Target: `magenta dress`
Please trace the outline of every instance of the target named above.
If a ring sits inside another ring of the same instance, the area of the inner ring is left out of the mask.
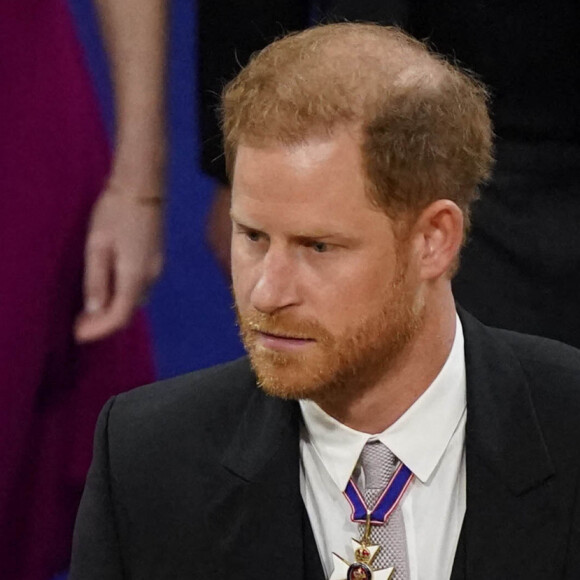
[[[0,579],[5,580],[47,580],[67,566],[74,517],[91,455],[93,429],[99,409],[111,395],[154,379],[148,329],[142,315],[138,315],[130,327],[113,337],[89,346],[76,346],[70,331],[81,304],[84,241],[91,207],[101,189],[109,167],[110,153],[98,106],[65,0],[0,0]]]

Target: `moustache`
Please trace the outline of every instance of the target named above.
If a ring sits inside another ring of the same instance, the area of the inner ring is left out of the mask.
[[[268,314],[255,311],[243,314],[237,311],[238,322],[243,336],[247,336],[254,332],[257,332],[290,338],[312,340],[323,343],[328,343],[332,342],[332,335],[317,321],[310,319],[300,319],[287,313],[280,313]]]

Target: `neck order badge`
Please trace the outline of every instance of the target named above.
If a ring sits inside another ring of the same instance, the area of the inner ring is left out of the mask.
[[[371,525],[384,525],[404,495],[413,477],[412,473],[405,465],[400,464],[387,486],[377,501],[372,511],[368,507],[354,480],[351,478],[344,493],[352,508],[351,521],[365,524],[365,531],[360,541],[352,540],[355,557],[355,563],[350,563],[333,552],[334,570],[329,580],[389,580],[394,572],[393,567],[375,571],[372,567],[372,563],[381,546],[370,544]]]

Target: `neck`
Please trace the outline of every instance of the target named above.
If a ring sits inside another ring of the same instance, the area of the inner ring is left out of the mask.
[[[354,392],[345,392],[343,397],[314,399],[316,403],[327,413],[350,428],[371,434],[380,433],[393,424],[429,387],[441,370],[447,359],[451,350],[455,336],[456,325],[455,305],[450,292],[436,308],[426,308],[424,323],[417,334],[401,352],[390,367],[374,383]]]

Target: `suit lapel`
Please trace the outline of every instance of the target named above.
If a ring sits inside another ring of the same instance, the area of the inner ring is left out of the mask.
[[[551,480],[554,470],[538,423],[525,376],[518,360],[508,344],[467,314],[460,312],[464,329],[467,379],[467,423],[466,432],[467,508],[462,536],[454,569],[453,580],[487,580],[491,578],[525,578],[529,580],[552,577],[557,561],[557,501]]]
[[[222,459],[222,469],[217,479],[208,483],[214,491],[206,508],[208,532],[215,538],[215,560],[218,578],[234,577],[238,579],[273,578],[277,580],[304,580],[304,547],[303,542],[304,526],[308,526],[299,487],[299,406],[295,403],[266,396],[255,387],[236,432]]]

